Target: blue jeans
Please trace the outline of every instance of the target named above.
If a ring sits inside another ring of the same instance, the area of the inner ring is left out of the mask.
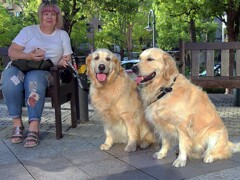
[[[22,107],[24,103],[27,107],[28,112],[29,122],[32,120],[38,120],[40,123],[45,101],[46,90],[51,84],[52,86],[53,79],[50,72],[41,70],[35,70],[24,73],[14,66],[8,66],[2,73],[2,90],[5,101],[9,112],[9,116],[14,119],[17,118],[21,118],[22,114]]]

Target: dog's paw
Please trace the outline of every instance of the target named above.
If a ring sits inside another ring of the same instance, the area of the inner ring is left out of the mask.
[[[214,157],[210,155],[206,155],[203,160],[205,163],[212,163],[214,161]]]
[[[175,160],[172,165],[175,167],[182,167],[186,166],[186,160],[183,160],[178,158],[178,159]]]
[[[130,144],[126,146],[125,149],[126,152],[131,152],[136,151],[136,147],[137,149],[136,144]]]
[[[100,150],[108,150],[112,147],[111,146],[107,144],[103,144],[100,146]]]
[[[140,146],[141,149],[145,149],[150,146],[150,143],[147,141],[142,141],[140,145]]]
[[[155,159],[162,159],[167,156],[167,155],[160,152],[157,152],[155,153],[151,156]]]

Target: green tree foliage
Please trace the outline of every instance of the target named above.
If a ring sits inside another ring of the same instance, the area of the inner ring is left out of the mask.
[[[170,49],[178,46],[178,39],[181,38],[194,42],[199,41],[213,41],[217,27],[217,25],[214,21],[214,16],[204,17],[204,8],[206,5],[204,0],[183,0],[185,1],[177,0],[156,0],[154,6],[156,13],[156,24],[158,32],[158,45],[166,49]]]
[[[99,17],[103,22],[102,31],[94,30],[94,38],[95,48],[105,47],[112,50],[113,45],[118,45],[123,56],[123,51],[128,51],[128,55],[133,51],[141,51],[142,48],[147,48],[151,46],[152,38],[152,32],[148,32],[144,29],[147,25],[149,9],[155,10],[156,20],[156,24],[157,44],[163,49],[168,50],[178,46],[179,37],[191,41],[214,41],[215,33],[217,26],[214,22],[214,17],[218,17],[221,21],[226,22],[222,17],[225,11],[229,16],[227,27],[227,32],[231,40],[235,40],[239,33],[239,19],[240,15],[239,6],[240,1],[238,0],[175,0],[89,0],[56,0],[63,12],[64,22],[64,28],[69,34],[71,38],[73,46],[77,49],[81,44],[93,41],[88,36],[86,25],[95,16]],[[13,39],[23,26],[38,24],[37,9],[42,0],[15,0],[14,2],[20,5],[24,13],[17,18],[9,15],[2,7],[0,11],[1,20],[0,24],[0,31],[1,45],[9,45]]]
[[[238,41],[239,32],[240,28],[240,1],[238,0],[210,0],[212,1],[205,0],[205,5],[206,3],[205,10],[205,17],[211,15],[216,17],[220,20],[226,25],[227,29],[228,41]],[[225,14],[227,17],[227,19],[222,18]]]
[[[30,25],[39,23],[37,13],[39,5],[41,2],[41,0],[15,0],[15,2],[22,10],[22,14],[19,18],[19,19],[24,27]]]
[[[71,34],[74,25],[80,21],[84,20],[88,17],[90,6],[91,8],[92,1],[86,0],[68,0],[70,1],[63,0],[59,0],[58,3],[61,8],[63,12],[64,24],[64,29],[69,33],[67,34]]]
[[[0,25],[0,47],[5,47],[10,45],[12,41],[12,40],[16,35],[18,32],[22,27],[21,22],[20,24],[17,17],[10,15],[4,7],[0,6],[0,20],[1,18]]]
[[[117,44],[120,48],[120,52],[122,57],[125,49],[128,53],[130,59],[131,57],[131,52],[137,50],[137,51],[141,50],[140,43],[140,39],[143,34],[140,30],[145,31],[142,24],[143,21],[142,18],[145,13],[141,11],[143,6],[147,7],[149,1],[139,0],[111,0],[113,1],[105,0],[99,0],[94,2],[97,3],[97,7],[98,13],[104,23],[102,27],[103,31],[97,34],[96,38],[101,41],[97,42],[96,46],[103,46],[107,47],[111,49],[112,45]],[[147,23],[147,15],[146,19],[145,23]]]

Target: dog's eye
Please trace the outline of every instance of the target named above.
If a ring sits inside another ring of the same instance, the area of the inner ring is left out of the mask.
[[[105,58],[107,59],[105,60],[110,61],[110,58],[108,57]]]
[[[147,61],[153,61],[154,59],[149,57],[148,59],[147,57]]]
[[[93,59],[98,60],[99,60],[99,56],[97,56]]]

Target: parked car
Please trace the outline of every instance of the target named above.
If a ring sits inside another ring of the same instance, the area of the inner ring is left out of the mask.
[[[214,66],[214,76],[221,76],[221,64],[217,64],[215,65]],[[206,72],[207,73],[205,69],[204,71],[203,71],[198,75],[201,76],[206,76]]]
[[[129,60],[121,61],[121,65],[125,70],[129,76],[133,79],[137,78],[136,77],[133,72],[131,68],[134,67],[132,66],[136,64],[141,60],[137,59],[133,59],[135,60]]]

